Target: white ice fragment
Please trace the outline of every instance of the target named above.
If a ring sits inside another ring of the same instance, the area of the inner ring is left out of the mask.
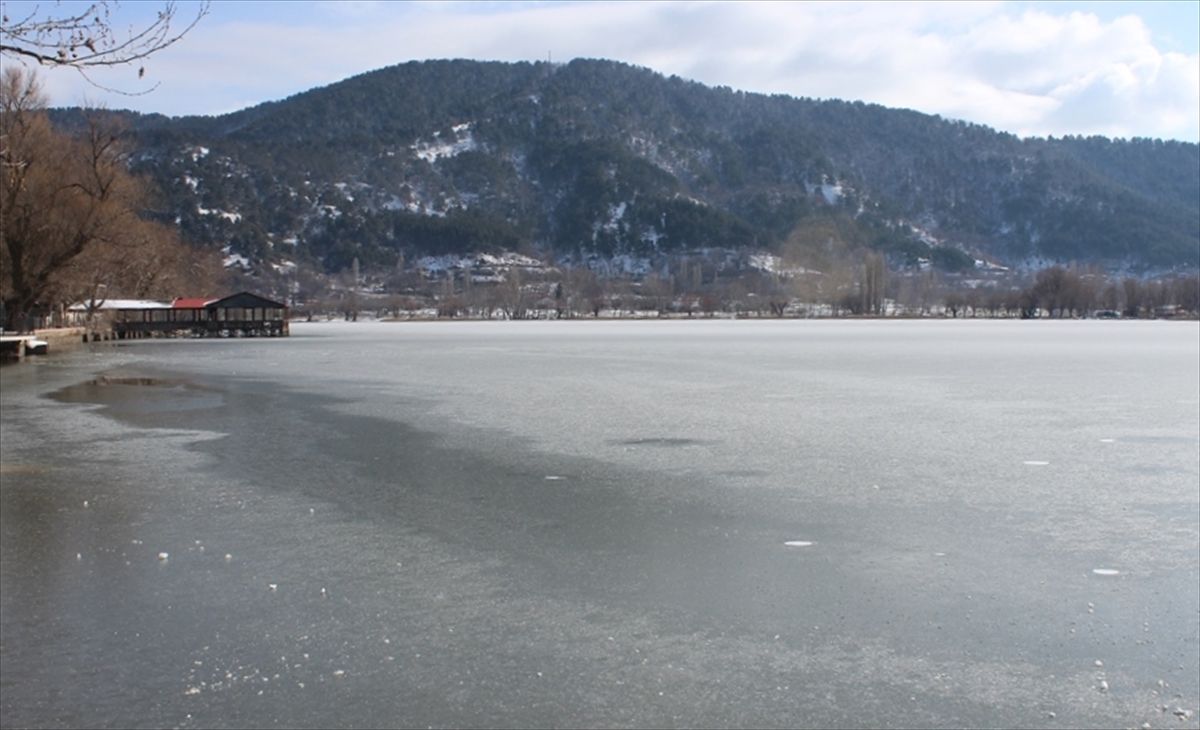
[[[278,587],[278,584],[274,583],[270,583],[269,582],[268,587],[270,591],[276,591]]]
[[[321,587],[323,588],[320,588],[320,593],[323,597],[327,596],[327,591],[325,587]]]
[[[82,560],[82,556],[81,553],[77,553],[76,555],[76,559],[78,560]]]
[[[200,694],[201,691],[199,687],[192,686],[186,689],[184,695],[195,695]]]
[[[548,475],[544,477],[544,480],[549,481],[557,481],[564,480],[565,477],[557,475]]]
[[[1104,665],[1103,661],[1098,659],[1094,661],[1094,666],[1099,667],[1103,667]]]
[[[793,540],[791,541],[787,541],[783,544],[788,547],[806,547],[814,545],[814,542],[797,540]]]
[[[932,554],[936,557],[945,557],[947,554],[944,552],[936,552]]]
[[[341,677],[345,675],[345,671],[340,669],[334,671],[333,674],[334,677]]]
[[[1027,460],[1022,463],[1029,466],[1045,466],[1049,464],[1049,461],[1033,460]]]
[[[232,559],[232,555],[228,553],[224,555],[224,560],[229,563]]]
[[[1115,443],[1116,439],[1112,438],[1103,438],[1099,440],[1102,443]]]
[[[169,553],[165,552],[159,552],[157,556],[159,561],[166,561],[169,557]]]
[[[88,500],[84,500],[83,502],[83,506],[84,508],[88,508],[89,506],[89,502]]]
[[[1119,570],[1108,568],[1096,568],[1092,570],[1093,574],[1100,576],[1115,576],[1120,574]]]
[[[1109,688],[1109,683],[1105,680],[1100,680],[1098,687],[1101,692],[1107,692]]]
[[[310,515],[314,515],[315,513],[315,508],[311,508],[309,509]]]

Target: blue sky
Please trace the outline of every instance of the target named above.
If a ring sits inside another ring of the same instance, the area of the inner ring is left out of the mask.
[[[155,91],[137,97],[106,93],[64,69],[40,72],[53,105],[91,104],[169,114],[218,114],[286,96],[394,63],[429,58],[566,61],[576,57],[611,58],[710,84],[758,92],[867,101],[981,123],[1024,136],[1079,134],[1200,140],[1200,0],[1171,2],[780,2],[315,2],[214,1],[209,15],[181,42],[148,61],[146,80],[139,82],[134,68],[94,74],[103,85],[136,92],[156,83]],[[135,25],[163,4],[146,0],[121,4],[113,16],[123,25]],[[5,12],[13,17],[33,3],[4,1]],[[194,12],[195,2],[178,1],[180,16]]]

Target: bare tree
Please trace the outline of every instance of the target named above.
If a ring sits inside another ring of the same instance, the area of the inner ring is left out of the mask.
[[[7,68],[0,80],[0,207],[4,218],[0,230],[0,291],[6,328],[26,325],[26,315],[37,308],[48,308],[77,297],[95,300],[99,288],[136,295],[156,290],[156,281],[177,268],[185,276],[196,257],[184,253],[171,231],[138,218],[144,193],[141,183],[128,173],[116,133],[92,119],[81,138],[70,137],[53,130],[44,112],[44,99],[33,76],[18,68]]]
[[[496,296],[496,309],[500,310],[506,319],[522,319],[526,318],[527,299],[525,294],[520,271],[517,267],[512,267],[505,273],[504,280],[493,289]]]
[[[57,4],[54,11],[43,12],[41,6],[36,6],[29,14],[22,17],[9,16],[7,7],[0,17],[0,56],[31,62],[42,66],[73,68],[95,85],[87,74],[88,70],[105,67],[138,65],[138,79],[145,75],[144,61],[150,56],[174,44],[195,27],[210,10],[209,0],[200,0],[194,15],[180,16],[177,2],[165,2],[150,22],[121,31],[115,16],[121,5],[115,0],[98,0],[80,10]]]
[[[882,254],[875,252],[869,252],[864,256],[863,267],[863,276],[861,286],[861,300],[862,311],[867,314],[880,315],[884,313],[884,300],[886,289],[886,275],[887,271],[886,260]]]
[[[1138,279],[1131,277],[1127,277],[1121,283],[1124,300],[1123,314],[1127,317],[1136,318],[1140,316],[1145,299],[1145,291],[1143,285]]]

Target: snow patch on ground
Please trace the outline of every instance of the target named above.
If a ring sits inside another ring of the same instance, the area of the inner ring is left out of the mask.
[[[819,189],[827,204],[832,205],[836,204],[841,198],[844,190],[840,184],[822,184]]]
[[[618,230],[620,222],[624,217],[627,207],[627,202],[622,202],[618,204],[610,206],[609,211],[609,220],[605,223],[601,227],[604,231],[615,232]]]
[[[442,140],[439,133],[434,133],[434,140],[429,142],[419,141],[410,147],[418,158],[431,163],[443,158],[449,158],[480,147],[470,131],[471,123],[465,123],[452,126],[453,140]]]
[[[646,257],[640,257],[629,254],[621,254],[606,258],[592,257],[586,261],[586,265],[590,270],[606,276],[627,275],[644,276],[652,272],[653,268],[651,260]]]
[[[219,209],[208,209],[201,206],[197,206],[197,213],[201,215],[210,215],[217,216],[232,223],[236,223],[242,221],[242,214],[235,212],[230,212]]]
[[[783,277],[788,277],[808,275],[820,275],[821,272],[800,266],[790,267],[785,266],[783,260],[778,256],[766,253],[759,253],[749,255],[748,265],[753,268]]]
[[[777,256],[770,254],[752,254],[749,258],[749,265],[753,268],[770,273],[778,273],[782,268],[782,260]]]
[[[642,233],[641,240],[656,248],[658,245],[658,241],[665,237],[665,235],[659,233],[655,228],[649,228]]]
[[[470,256],[448,255],[422,257],[415,262],[418,269],[430,274],[437,274],[453,270],[468,270],[477,267],[512,268],[544,268],[546,263],[535,258],[512,252],[504,252],[499,254],[478,254]]]
[[[237,254],[229,254],[223,258],[223,264],[226,269],[236,267],[245,270],[249,270],[251,266],[249,259],[244,256]]]

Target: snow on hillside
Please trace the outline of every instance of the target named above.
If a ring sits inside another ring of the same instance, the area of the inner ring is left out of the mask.
[[[438,274],[452,270],[466,270],[478,267],[540,269],[546,268],[547,264],[540,260],[513,252],[506,252],[498,254],[489,254],[485,253],[466,256],[450,255],[420,257],[415,263],[417,268],[429,274]]]
[[[450,158],[465,152],[477,149],[479,145],[471,133],[470,122],[452,126],[453,140],[442,140],[440,131],[434,133],[435,140],[430,142],[419,141],[410,147],[418,158],[432,163],[442,158]]]
[[[230,212],[218,209],[208,209],[201,206],[197,206],[197,213],[200,215],[208,215],[217,216],[226,220],[232,223],[236,223],[241,221],[242,215],[236,212]]]

